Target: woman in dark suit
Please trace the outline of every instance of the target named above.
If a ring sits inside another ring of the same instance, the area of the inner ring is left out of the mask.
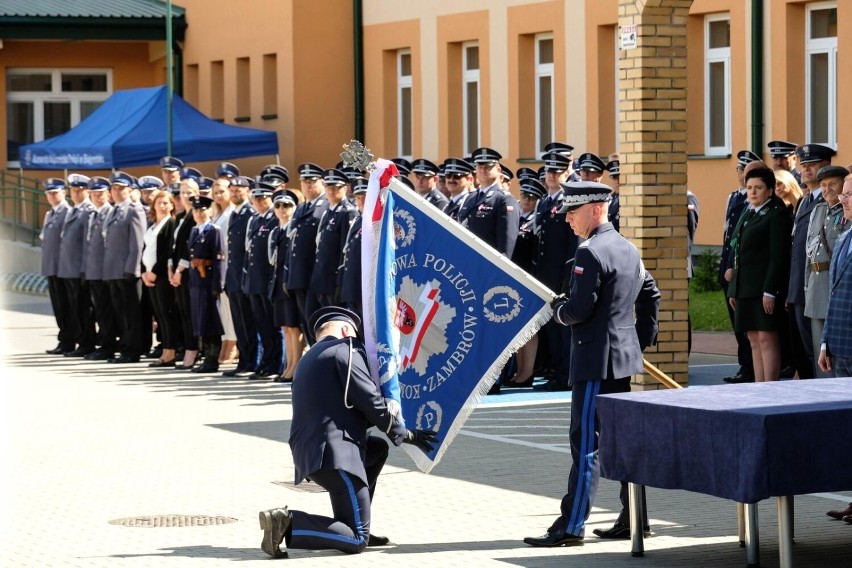
[[[730,277],[728,288],[728,299],[735,311],[735,328],[737,332],[746,332],[751,346],[756,381],[778,380],[780,371],[779,330],[784,321],[784,305],[790,266],[790,235],[792,231],[792,215],[784,202],[775,195],[775,174],[770,168],[758,167],[745,173],[748,207],[741,216],[733,232],[732,247],[734,262],[725,277]]]
[[[191,212],[192,208],[192,199],[199,195],[199,189],[197,183],[193,180],[188,178],[181,181],[179,198],[183,211],[177,215],[172,247],[169,274],[170,283],[174,287],[180,331],[178,343],[185,350],[182,362],[176,365],[177,369],[186,370],[191,369],[195,364],[199,347],[197,339],[193,334],[189,290],[186,282],[188,275],[182,274],[190,268],[189,246],[188,242],[191,231],[195,224],[195,220]]]
[[[168,268],[175,222],[175,202],[173,196],[167,191],[157,191],[153,194],[148,214],[150,225],[145,233],[142,263],[145,271],[141,275],[142,283],[151,289],[151,297],[155,316],[162,339],[163,351],[159,359],[151,363],[148,367],[171,367],[175,365],[176,334],[179,329],[176,313],[174,290],[169,281]]]

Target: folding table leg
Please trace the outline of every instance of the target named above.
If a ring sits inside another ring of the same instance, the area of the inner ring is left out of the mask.
[[[776,498],[779,536],[779,560],[780,568],[792,568],[793,564],[792,554],[793,532],[793,496],[779,496]]]
[[[631,553],[633,557],[644,557],[644,509],[642,496],[644,492],[644,486],[632,483],[628,483],[628,497],[630,509],[630,517],[631,539],[632,549]]]
[[[754,504],[744,504],[745,528],[745,536],[747,563],[748,567],[755,567],[759,566],[759,545],[758,522],[758,506],[755,502]]]
[[[745,527],[743,505],[741,502],[736,504],[738,531],[738,538],[740,547],[745,547]]]

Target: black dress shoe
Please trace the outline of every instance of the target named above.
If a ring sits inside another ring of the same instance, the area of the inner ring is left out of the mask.
[[[176,359],[171,359],[173,360],[167,361],[158,360],[153,362],[148,365],[151,368],[168,368],[176,366]]]
[[[60,355],[64,353],[65,351],[62,345],[60,344],[55,347],[55,348],[44,351],[48,354],[53,355]]]
[[[273,379],[278,376],[277,374],[266,370],[260,370],[248,376],[248,380],[266,380]]]
[[[370,533],[368,540],[367,546],[370,547],[387,546],[390,542],[389,537],[375,535]]]
[[[219,368],[218,362],[210,361],[206,359],[201,365],[197,366],[190,371],[192,372],[201,374],[218,372]]]
[[[630,539],[631,533],[630,528],[628,525],[616,523],[609,529],[594,529],[593,533],[600,538],[605,539],[613,539],[626,540]],[[649,528],[643,529],[643,536],[647,537],[651,536],[651,532]]]
[[[501,393],[501,385],[499,384],[494,384],[489,390],[487,394],[490,395],[497,395]]]
[[[730,384],[749,383],[754,382],[754,377],[750,377],[741,373],[737,373],[737,374],[731,377],[727,377],[723,379],[723,381]]]
[[[70,352],[63,353],[65,357],[84,357],[90,354],[95,351],[92,349],[82,348],[78,347],[78,348]]]
[[[534,378],[533,376],[529,376],[531,377],[525,381],[521,382],[516,382],[510,381],[503,385],[506,388],[527,388],[533,386]]]
[[[576,536],[560,531],[551,531],[541,537],[527,537],[523,539],[524,543],[528,544],[532,546],[543,547],[572,546],[584,546],[584,538],[581,536]]]
[[[270,556],[274,558],[285,558],[288,556],[286,551],[281,551],[280,546],[290,528],[292,518],[286,506],[282,509],[275,509],[259,512],[259,518],[260,526],[264,533],[261,545],[262,550]]]
[[[188,365],[186,365],[182,363],[178,364],[175,365],[175,369],[178,370],[191,370],[195,366],[195,362],[192,363]]]
[[[282,375],[279,375],[273,378],[273,382],[280,383],[291,383],[293,379],[292,377],[286,377]]]
[[[247,370],[238,367],[224,372],[223,371],[222,376],[229,377],[235,377],[245,373],[251,372]]]
[[[114,354],[109,352],[97,350],[84,357],[86,360],[101,361],[106,361],[113,358]]]
[[[137,355],[124,354],[119,357],[111,361],[116,364],[122,364],[137,363],[140,361],[140,357]]]
[[[835,519],[839,520],[843,519],[848,516],[852,515],[852,503],[848,503],[850,504],[844,509],[840,510],[831,510],[826,513],[829,516]]]

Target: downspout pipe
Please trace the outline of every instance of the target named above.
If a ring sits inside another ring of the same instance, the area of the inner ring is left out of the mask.
[[[759,156],[764,156],[764,106],[763,102],[764,92],[763,88],[764,74],[764,19],[763,0],[752,0],[751,5],[752,10],[751,19],[751,53],[752,57],[751,66],[752,77],[751,110],[752,123],[751,128],[751,139],[752,151]]]
[[[354,63],[353,67],[354,75],[354,138],[364,143],[364,76],[363,69],[364,65],[363,30],[363,0],[353,0],[353,37],[354,43],[353,47]]]

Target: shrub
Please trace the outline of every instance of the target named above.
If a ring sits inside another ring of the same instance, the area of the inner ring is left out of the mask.
[[[692,284],[697,291],[716,291],[720,289],[718,282],[718,272],[720,259],[720,255],[714,250],[710,249],[706,249],[697,256],[697,260],[694,265]]]

